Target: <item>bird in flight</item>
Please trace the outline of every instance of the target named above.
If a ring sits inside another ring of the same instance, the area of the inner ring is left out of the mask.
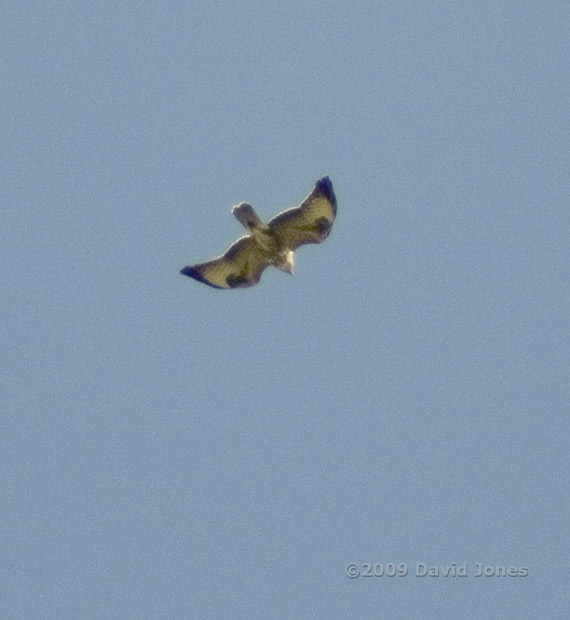
[[[181,273],[215,288],[226,289],[250,287],[258,283],[264,270],[271,265],[283,271],[293,274],[294,266],[294,251],[301,245],[312,243],[321,243],[329,236],[336,214],[337,206],[331,180],[326,176],[317,181],[313,190],[298,207],[288,209],[278,214],[266,224],[261,220],[251,205],[247,203],[240,203],[232,208],[232,212],[249,233],[234,242],[223,255],[204,263],[183,267]]]

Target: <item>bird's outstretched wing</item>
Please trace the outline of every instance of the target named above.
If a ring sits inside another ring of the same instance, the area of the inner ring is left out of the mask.
[[[331,181],[326,176],[317,181],[314,189],[300,205],[282,212],[269,221],[268,226],[283,242],[285,246],[293,250],[300,245],[311,243],[320,243],[328,237],[336,216],[337,204]]]
[[[244,288],[257,284],[264,269],[271,264],[261,252],[259,247],[254,238],[248,235],[240,238],[221,256],[205,263],[184,267],[180,273],[216,288],[226,289],[231,288]]]

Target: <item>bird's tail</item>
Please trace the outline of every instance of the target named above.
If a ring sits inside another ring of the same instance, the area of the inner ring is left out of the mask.
[[[255,229],[263,228],[263,223],[251,205],[247,203],[240,203],[232,208],[232,212],[241,224],[251,232]]]

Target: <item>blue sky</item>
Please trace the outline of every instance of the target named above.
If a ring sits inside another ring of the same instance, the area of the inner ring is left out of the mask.
[[[195,618],[398,618],[564,617],[568,608],[570,336],[569,10],[566,2],[148,2],[6,2],[1,9],[1,257],[3,266],[0,461],[0,615],[6,619]],[[252,290],[217,291],[179,275],[180,267],[218,255],[243,232],[229,209],[239,201],[251,202],[263,219],[299,202],[325,173],[333,180],[339,206],[337,221],[326,244],[299,249],[295,278],[271,269]],[[366,573],[365,563],[407,565],[406,577],[346,577],[350,563]],[[467,566],[467,577],[416,577],[416,564]],[[527,569],[527,577],[475,576],[478,564]]]

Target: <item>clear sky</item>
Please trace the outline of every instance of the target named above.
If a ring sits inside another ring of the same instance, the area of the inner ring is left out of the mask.
[[[567,1],[231,1],[5,1],[1,7],[0,172],[1,229],[0,618],[11,620],[236,618],[255,619],[563,618],[568,610],[570,334],[570,11]],[[217,256],[244,231],[229,211],[237,201],[250,201],[264,219],[306,197],[318,177],[329,174],[338,198],[338,218],[327,242],[298,250],[294,278],[272,268],[252,290],[219,291],[179,275],[180,267]],[[467,577],[417,576],[418,565],[466,567]],[[346,570],[363,573],[391,564],[407,566],[407,575],[348,578]],[[515,576],[498,576],[496,567],[514,567]],[[477,577],[479,563],[493,575]]]

